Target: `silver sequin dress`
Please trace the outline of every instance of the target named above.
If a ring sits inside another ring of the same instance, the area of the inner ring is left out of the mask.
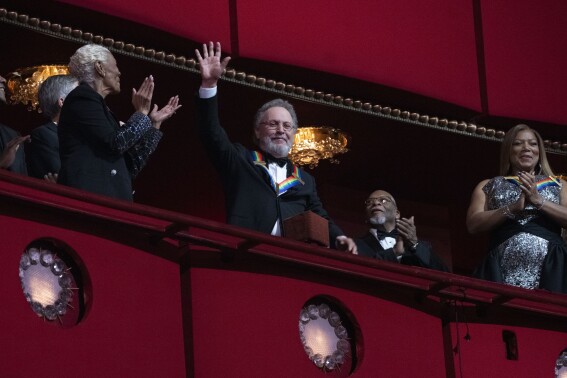
[[[507,221],[503,226],[493,232],[491,240],[491,252],[485,264],[492,264],[489,270],[499,270],[497,277],[487,277],[487,279],[529,289],[539,288],[542,271],[550,245],[550,232],[559,235],[560,227],[546,217],[532,205],[528,204],[525,209],[512,220]],[[487,197],[487,206],[489,210],[498,209],[516,202],[520,195],[521,191],[518,185],[508,181],[503,176],[492,178],[482,189]],[[547,186],[540,190],[540,194],[549,202],[559,203],[561,186]],[[533,228],[543,229],[544,233],[540,235],[533,234]],[[544,179],[548,176],[536,176],[536,182]],[[563,242],[555,238],[552,238],[555,244]]]

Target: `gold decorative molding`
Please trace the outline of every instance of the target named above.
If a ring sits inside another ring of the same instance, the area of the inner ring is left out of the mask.
[[[44,64],[44,65],[21,68],[9,73],[6,78],[9,95],[9,103],[13,105],[21,104],[26,105],[29,111],[37,110],[39,113],[42,109],[38,109],[39,104],[38,93],[40,85],[49,77],[55,75],[68,74],[70,69],[65,65],[58,65]]]
[[[418,113],[380,105],[302,87],[258,76],[233,69],[228,69],[222,79],[227,81],[288,97],[351,111],[381,118],[466,136],[499,142],[505,135],[504,131],[485,127],[471,123]],[[199,73],[196,60],[132,44],[65,26],[59,24],[0,8],[0,21],[61,39],[79,43],[94,43],[102,45],[115,53],[129,56],[197,74]],[[560,141],[544,140],[547,152],[563,155],[567,155],[567,144]]]
[[[348,145],[350,141],[350,136],[346,133],[336,128],[325,126],[304,126],[298,128],[295,137],[292,147],[289,153],[289,158],[297,165],[308,166],[312,169],[318,166],[319,161],[328,159],[331,163],[338,164],[340,161],[337,155],[343,154],[348,152]]]

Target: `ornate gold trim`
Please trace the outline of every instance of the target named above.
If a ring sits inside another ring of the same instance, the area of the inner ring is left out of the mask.
[[[362,101],[319,91],[260,77],[230,68],[225,74],[222,79],[227,81],[297,99],[365,114],[377,117],[462,135],[494,141],[500,141],[505,135],[504,131],[494,129],[470,123],[435,116],[431,116]],[[48,21],[0,8],[0,21],[66,40],[78,43],[94,43],[103,45],[113,52],[129,56],[193,73],[198,74],[197,64],[196,60],[132,44],[72,28]],[[567,155],[567,143],[556,141],[545,140],[546,152]]]

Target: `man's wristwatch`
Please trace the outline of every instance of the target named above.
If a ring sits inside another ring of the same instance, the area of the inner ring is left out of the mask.
[[[419,241],[416,242],[416,243],[411,246],[410,246],[409,250],[410,248],[410,250],[415,252],[419,243]]]

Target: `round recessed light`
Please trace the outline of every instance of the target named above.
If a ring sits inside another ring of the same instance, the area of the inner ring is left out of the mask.
[[[556,361],[555,370],[555,377],[558,378],[567,378],[567,349],[566,349],[562,351],[562,352],[559,356]]]
[[[20,260],[19,271],[19,276],[26,300],[30,303],[32,310],[39,316],[49,320],[56,320],[57,318],[66,314],[68,308],[71,304],[74,296],[73,291],[77,289],[73,277],[64,261],[59,258],[55,253],[48,249],[32,247],[25,251]]]
[[[332,309],[327,303],[305,305],[300,312],[299,327],[300,339],[306,353],[309,358],[318,368],[329,371],[339,368],[353,349],[347,328],[343,324],[343,320],[340,314]]]

